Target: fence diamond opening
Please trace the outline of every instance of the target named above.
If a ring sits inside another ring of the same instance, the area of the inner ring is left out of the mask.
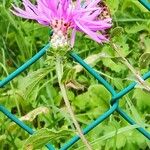
[[[87,64],[82,60],[82,58],[74,52],[70,52],[70,56],[77,62],[81,65],[92,75],[99,81],[99,83],[103,84],[107,90],[111,93],[112,97],[111,102],[111,106],[109,110],[108,110],[100,116],[94,121],[90,123],[87,127],[82,130],[84,135],[85,134],[86,134],[102,122],[111,115],[115,111],[119,113],[126,121],[132,125],[135,125],[136,123],[133,119],[126,114],[119,106],[119,102],[123,96],[124,96],[132,90],[134,89],[137,83],[135,82],[132,83],[121,91],[117,93],[111,85],[99,74],[94,70]],[[49,43],[35,55],[29,60],[19,68],[8,76],[3,80],[0,81],[0,88],[2,88],[8,83],[12,80],[29,67],[43,56],[50,47],[50,43]],[[28,126],[17,118],[17,117],[10,113],[4,106],[0,105],[0,111],[24,130],[30,134],[31,135],[35,133],[35,131]],[[62,146],[60,149],[61,150],[66,150],[69,148],[81,138],[77,135],[76,135]],[[137,130],[142,134],[149,140],[150,140],[150,133],[147,131],[142,127],[138,127]],[[139,0],[140,3],[144,6],[150,11],[150,1],[148,0]],[[150,78],[150,71],[145,74],[144,74],[142,78],[145,80],[149,78]],[[55,150],[55,149],[52,144],[47,144],[46,147],[50,150]]]

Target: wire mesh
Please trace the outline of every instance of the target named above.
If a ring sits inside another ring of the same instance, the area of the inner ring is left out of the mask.
[[[106,89],[110,92],[112,97],[111,101],[111,105],[110,109],[109,109],[95,120],[96,121],[91,122],[87,127],[82,130],[83,132],[83,134],[87,134],[89,132],[116,111],[117,112],[129,123],[132,125],[138,124],[135,121],[123,111],[119,106],[119,102],[123,96],[124,96],[132,90],[134,89],[137,83],[135,82],[132,83],[121,91],[117,93],[111,85],[99,74],[87,64],[83,61],[81,57],[74,52],[70,52],[70,56],[77,62],[81,65],[94,77],[98,80],[98,82],[104,85]],[[50,47],[50,43],[43,48],[35,55],[29,60],[19,68],[11,74],[5,78],[6,79],[0,81],[0,88],[2,88],[8,83],[12,80],[29,67],[43,56]],[[37,131],[35,131],[24,123],[25,122],[20,121],[17,117],[10,113],[4,106],[0,105],[0,111],[24,130],[30,134],[31,135],[35,133]],[[61,150],[66,150],[69,148],[81,138],[77,135],[75,135],[75,136],[63,145],[60,149]],[[150,140],[150,134],[146,129],[142,127],[138,127],[137,130],[142,134],[149,140]],[[147,0],[139,0],[140,3],[147,8],[150,12],[150,2]],[[145,74],[144,74],[142,78],[145,80],[149,78],[150,78],[150,71]],[[49,150],[53,150],[55,149],[54,146],[48,143],[46,146]]]

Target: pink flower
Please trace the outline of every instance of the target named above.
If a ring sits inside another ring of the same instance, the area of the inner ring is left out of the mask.
[[[75,45],[74,44],[75,39],[76,31],[84,32],[94,40],[98,42],[98,43],[107,42],[108,40],[105,35],[103,35],[104,32],[112,26],[111,19],[110,17],[105,18],[101,19],[99,16],[103,13],[103,9],[104,9],[102,5],[98,5],[101,3],[101,0],[76,0],[76,3],[71,0],[37,0],[37,4],[33,5],[29,0],[23,0],[24,9],[19,8],[13,5],[14,10],[12,10],[13,13],[18,16],[28,19],[36,20],[37,21],[41,24],[45,26],[50,26],[53,30],[55,34],[58,34],[52,39],[55,40],[60,36],[64,36],[62,40],[66,40],[67,43],[68,41],[68,37],[67,35],[69,30],[72,29],[72,34],[70,42],[71,46]]]

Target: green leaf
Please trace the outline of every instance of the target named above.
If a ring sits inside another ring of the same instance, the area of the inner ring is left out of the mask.
[[[135,34],[135,33],[145,30],[143,31],[148,31],[149,33],[149,27],[145,24],[136,24],[127,28],[125,28],[125,31],[130,34]]]
[[[137,107],[138,108],[143,110],[150,107],[150,100],[149,102],[150,98],[150,93],[144,91],[140,89],[136,89],[134,92],[133,98],[134,97],[136,99]]]
[[[42,82],[44,78],[49,72],[50,71],[46,68],[41,68],[43,69],[39,69],[36,71],[31,72],[25,77],[23,79],[21,78],[17,81],[19,81],[18,83],[18,87],[20,90],[21,92],[22,90],[22,95],[24,98],[24,99],[28,100],[26,99],[35,100],[37,98],[37,94],[39,89],[38,85]]]
[[[118,26],[116,27],[115,28],[111,30],[111,37],[117,36],[121,36],[122,35],[124,31],[122,27]]]
[[[118,134],[117,136],[116,145],[117,149],[120,149],[124,147],[126,143],[126,136],[123,134]]]
[[[115,71],[117,73],[121,72],[122,68],[125,68],[121,66],[123,65],[120,64],[120,65],[116,63],[111,59],[103,59],[103,62],[104,66],[105,66],[112,70],[113,71]]]
[[[66,68],[63,74],[62,80],[60,80],[64,83],[66,83],[74,79],[75,75],[75,69],[73,68]]]
[[[38,131],[27,139],[23,147],[24,150],[31,150],[39,148],[41,149],[44,145],[50,142],[59,140],[61,138],[66,138],[73,134],[73,132],[69,130],[61,130],[58,132],[50,130],[45,128],[46,129],[42,129]]]
[[[119,4],[119,0],[106,0],[107,3],[112,14],[113,14],[118,10]]]
[[[145,68],[149,66],[150,64],[150,52],[145,52],[147,53],[142,54],[142,56],[141,56],[139,61],[141,62],[139,62],[140,68]]]
[[[7,138],[5,134],[1,135],[0,136],[0,142],[6,140],[6,138]]]
[[[46,107],[43,106],[39,107],[33,110],[24,116],[19,119],[22,120],[33,121],[38,115],[43,114],[48,114],[49,113],[49,109]]]
[[[93,85],[91,85],[88,89],[88,91],[82,94],[78,95],[75,99],[73,103],[80,109],[83,110],[95,108],[97,107],[101,109],[99,109],[99,113],[100,113],[107,109],[109,104],[109,100],[111,99],[111,95],[110,94],[103,85],[97,84]]]

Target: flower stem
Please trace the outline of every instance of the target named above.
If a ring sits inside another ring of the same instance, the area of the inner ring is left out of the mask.
[[[143,86],[143,87],[146,91],[150,92],[150,88],[147,84],[142,78],[139,72],[134,69],[134,68],[125,57],[124,58],[121,52],[121,51],[118,50],[118,46],[117,45],[112,43],[111,45],[114,50],[116,51],[119,56],[120,57],[121,57],[124,63],[130,70],[136,78],[139,84]]]
[[[63,73],[63,66],[61,57],[57,56],[56,59],[56,70],[59,84],[62,94],[63,98],[69,114],[70,114],[71,118],[76,129],[78,133],[78,134],[80,137],[82,141],[85,145],[87,148],[87,150],[92,150],[92,149],[89,143],[86,139],[83,133],[82,132],[82,131],[79,124],[76,119],[75,116],[75,115],[71,107],[67,94],[65,85],[61,82],[62,77]]]

